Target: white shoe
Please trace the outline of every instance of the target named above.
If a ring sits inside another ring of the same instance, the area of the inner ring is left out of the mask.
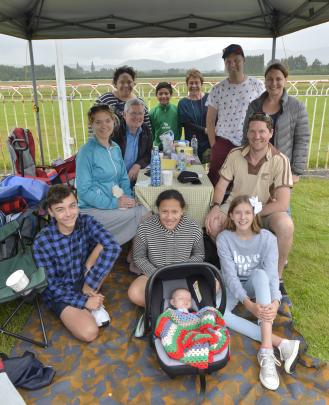
[[[144,325],[145,314],[143,313],[138,321],[137,325],[135,329],[134,336],[138,338],[143,337],[145,333],[145,323]]]
[[[108,313],[105,309],[104,306],[102,306],[96,310],[92,310],[91,313],[95,320],[98,327],[103,327],[108,326],[111,320],[111,319]]]
[[[298,360],[298,358],[300,342],[299,340],[283,340],[279,346],[278,345],[278,349],[280,353],[280,358],[283,362],[284,360],[284,365],[285,371],[290,375],[295,366]]]
[[[259,377],[261,382],[264,387],[271,390],[276,390],[279,386],[279,382],[280,384],[278,373],[277,375],[276,365],[281,365],[274,355],[273,350],[269,349],[265,351],[262,350],[258,352],[257,357],[260,367],[260,372]]]

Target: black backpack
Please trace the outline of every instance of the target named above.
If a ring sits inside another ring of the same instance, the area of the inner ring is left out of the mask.
[[[22,356],[14,357],[9,358],[6,354],[0,352],[0,357],[2,358],[4,365],[4,370],[7,374],[11,382],[17,387],[18,387],[30,390],[36,390],[50,384],[54,378],[55,372],[53,368],[49,366],[45,366],[36,358],[34,353],[27,351],[26,350]]]

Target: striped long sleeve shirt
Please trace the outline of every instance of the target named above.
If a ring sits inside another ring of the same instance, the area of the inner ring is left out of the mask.
[[[158,269],[167,265],[184,262],[204,262],[204,250],[203,235],[201,230],[198,226],[195,221],[189,218],[184,215],[178,225],[174,230],[167,230],[161,223],[158,215],[154,215],[140,224],[134,240],[133,253],[133,258],[134,262],[144,275],[150,276]]]

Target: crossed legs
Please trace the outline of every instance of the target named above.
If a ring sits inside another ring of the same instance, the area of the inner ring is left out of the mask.
[[[89,310],[85,308],[81,309],[68,305],[62,311],[60,315],[61,320],[67,329],[71,332],[73,336],[80,340],[88,343],[96,339],[99,333],[99,329],[94,318]],[[86,273],[88,273],[96,261],[103,248],[101,244],[97,244],[96,246],[90,254],[86,261],[85,266],[87,270]],[[105,280],[105,278],[100,281],[97,291],[93,291],[88,285],[84,284],[82,290],[84,294],[88,295],[93,293],[97,294],[101,286]]]

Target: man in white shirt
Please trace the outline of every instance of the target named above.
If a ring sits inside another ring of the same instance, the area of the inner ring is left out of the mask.
[[[245,59],[243,50],[240,45],[232,44],[223,50],[223,57],[226,69],[228,73],[228,78],[217,84],[213,87],[209,94],[207,102],[208,107],[207,118],[207,130],[209,141],[211,148],[211,159],[208,177],[214,186],[217,184],[219,177],[219,171],[226,158],[229,151],[233,148],[241,145],[243,134],[243,125],[246,113],[249,103],[260,95],[265,89],[263,82],[255,78],[246,76],[244,72]]]

